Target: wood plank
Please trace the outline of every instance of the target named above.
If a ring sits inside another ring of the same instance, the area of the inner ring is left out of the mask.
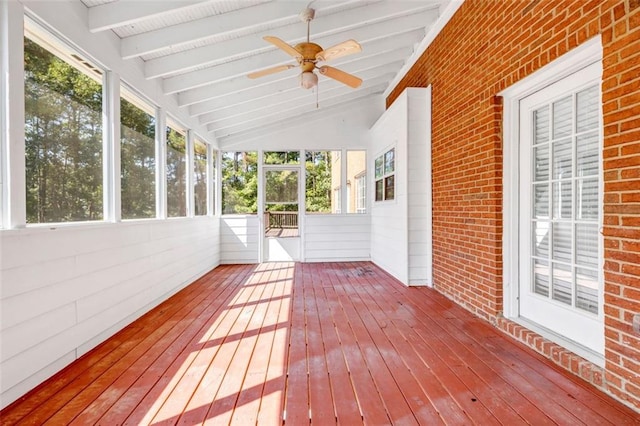
[[[235,352],[248,325],[252,310],[244,305],[260,298],[264,288],[258,285],[262,272],[258,272],[250,275],[242,285],[237,295],[225,308],[226,314],[222,320],[212,328],[212,332],[202,340],[206,343],[200,348],[187,372],[177,384],[161,409],[152,421],[156,424],[193,424],[202,423],[206,417],[210,402],[215,398]]]
[[[0,412],[2,425],[27,424],[266,424],[472,424],[637,424],[638,414],[568,373],[429,288],[407,288],[370,262],[311,264],[275,263],[219,267],[119,332],[16,403]]]
[[[283,295],[289,295],[289,299],[282,299],[276,329],[269,359],[266,381],[264,385],[258,416],[258,424],[282,424],[284,420],[286,377],[290,327],[293,304],[293,265],[276,263],[275,267],[278,271],[278,281],[284,284]]]
[[[392,318],[388,315],[394,311],[382,307],[384,299],[379,303],[375,302],[377,298],[372,297],[367,290],[370,284],[357,263],[352,265],[352,271],[359,271],[346,281],[350,286],[350,291],[353,295],[351,299],[359,314],[376,345],[399,388],[419,423],[432,425],[443,424],[443,420],[433,405],[428,395],[420,385],[418,380],[411,372],[409,368],[403,361],[407,357],[414,356],[412,349],[404,339],[392,339],[387,333],[387,326]]]
[[[417,421],[394,377],[380,352],[380,347],[376,345],[376,339],[381,343],[385,339],[379,326],[367,328],[360,315],[366,308],[358,303],[357,294],[350,289],[348,276],[341,276],[342,285],[336,286],[335,290],[339,297],[342,307],[348,318],[358,343],[389,417],[392,423],[417,424]],[[390,358],[399,356],[391,350],[387,350],[383,357]],[[377,334],[376,338],[372,338],[372,334]]]
[[[260,401],[267,378],[267,370],[269,365],[271,350],[274,344],[275,332],[278,326],[279,313],[282,305],[282,300],[286,297],[284,293],[284,282],[278,279],[278,273],[270,269],[269,280],[264,284],[271,287],[273,291],[260,330],[255,348],[251,356],[245,379],[237,400],[233,414],[232,423],[237,424],[256,424],[260,407]]]
[[[571,402],[572,398],[567,396],[565,392],[558,392],[554,381],[546,381],[537,380],[534,387],[530,387],[531,380],[537,378],[528,374],[520,376],[519,373],[529,368],[529,362],[525,360],[515,363],[511,359],[512,355],[511,351],[499,353],[493,349],[497,340],[489,344],[493,350],[482,358],[485,362],[489,361],[493,368],[487,379],[500,377],[509,379],[509,383],[516,389],[523,387],[528,388],[520,391],[521,395],[532,401],[534,405],[541,408],[545,413],[544,418],[535,410],[529,414],[531,419],[542,422],[545,417],[551,417],[555,423],[577,422],[576,414],[584,421],[593,421],[592,417],[588,420],[589,414],[581,413],[582,407]],[[449,321],[435,323],[431,316],[419,316],[430,323],[429,330],[440,330],[440,338],[454,345],[455,341],[460,341],[455,350],[464,352],[467,348],[482,343],[470,338],[465,329],[475,324],[483,328],[491,338],[504,338],[487,324],[474,317],[468,317],[463,320],[457,317],[466,314],[463,309],[452,304],[452,302],[440,295],[428,299],[407,300],[407,304],[425,305],[422,309],[423,314],[437,308],[437,301],[443,304],[446,308],[450,317]],[[537,398],[542,387],[552,394],[557,395],[556,398]],[[510,404],[516,402],[518,393],[505,392],[505,398]],[[472,350],[465,359],[468,360],[479,359]],[[450,309],[459,310],[457,314],[453,313]],[[528,411],[520,411],[521,416]],[[503,374],[497,375],[496,370]],[[538,393],[532,390],[538,388]]]
[[[313,278],[312,292],[317,308],[317,314],[320,325],[326,360],[327,372],[329,377],[337,424],[352,425],[361,423],[363,418],[359,408],[341,343],[338,337],[336,326],[330,315],[325,314],[330,311],[323,286],[331,284],[326,275],[326,269],[319,264],[306,265],[311,270],[310,274]]]
[[[309,379],[309,410],[312,423],[321,424],[329,424],[337,422],[329,377],[322,332],[320,326],[319,315],[313,289],[315,285],[320,285],[319,278],[313,276],[308,265],[297,265],[302,286],[304,303],[307,343],[307,352]]]
[[[158,342],[162,345],[168,344],[173,336],[186,328],[188,323],[183,320],[190,315],[197,315],[205,309],[201,302],[210,294],[205,293],[203,297],[196,297],[191,299],[188,304],[184,306],[182,310],[169,320],[162,322],[160,326],[155,328],[142,342],[130,350],[114,364],[110,366],[107,370],[93,381],[60,409],[47,421],[52,424],[60,424],[65,419],[76,419],[83,411],[93,412],[88,408],[99,398],[108,398],[111,392],[105,392],[105,388],[111,391],[111,386],[121,375],[126,374],[130,367],[135,364],[143,368],[147,365],[147,359],[143,357],[148,351],[153,349]],[[117,398],[110,398],[101,408],[109,408]],[[103,411],[98,410],[94,412],[100,415]],[[127,343],[120,341],[116,338],[116,342]],[[81,425],[82,419],[78,419]]]
[[[336,290],[338,283],[337,277],[329,271],[335,268],[334,264],[327,264],[328,270],[328,277],[330,286],[324,286],[325,297],[342,346],[344,355],[353,385],[353,387],[364,422],[370,424],[387,424],[391,421],[386,412],[384,402],[372,377],[364,356],[359,346],[354,333],[351,328],[349,319],[340,302],[340,298]]]
[[[266,268],[259,280],[260,285],[256,287],[262,290],[258,297],[258,303],[253,306],[253,311],[250,315],[246,329],[243,333],[217,394],[215,399],[211,403],[204,419],[207,425],[227,425],[231,421],[237,401],[243,387],[249,365],[248,359],[253,357],[259,334],[274,290],[273,286],[269,285],[271,272]],[[193,424],[190,420],[184,419],[186,423]]]
[[[294,285],[292,297],[293,306],[290,327],[289,352],[288,356],[287,369],[285,415],[285,423],[297,425],[310,424],[308,396],[309,392],[307,356],[306,344],[307,340],[305,323],[304,300],[303,285]],[[301,283],[300,269],[297,268],[294,275],[294,283]]]

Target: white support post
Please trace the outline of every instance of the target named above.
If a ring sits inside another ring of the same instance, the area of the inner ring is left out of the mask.
[[[347,159],[346,157],[347,153],[347,149],[341,149],[341,162],[340,166],[341,172],[341,189],[340,193],[341,203],[341,207],[340,214],[345,214],[348,212],[347,175]]]
[[[26,226],[25,131],[24,60],[24,8],[21,2],[13,1],[0,1],[0,122],[0,159],[0,226],[6,228],[21,228]]]
[[[167,219],[167,203],[166,180],[166,113],[162,108],[158,108],[156,112],[156,197],[156,217],[159,219]]]
[[[265,204],[264,169],[263,164],[264,158],[263,149],[258,150],[257,159],[258,186],[257,191],[258,200],[257,207],[258,208],[257,215],[259,223],[258,232],[259,232],[258,245],[258,262],[261,263],[265,261],[264,251],[265,239],[265,233],[267,225],[264,218]]]
[[[207,178],[206,182],[207,202],[207,216],[215,216],[215,196],[216,192],[215,189],[217,180],[215,175],[216,169],[215,163],[216,159],[214,156],[215,152],[212,145],[207,143],[207,172],[206,174]]]
[[[221,217],[222,213],[222,154],[222,150],[216,150],[216,158],[215,162],[216,186],[214,194],[215,196],[215,214]]]
[[[305,252],[304,248],[305,238],[305,231],[304,233],[305,226],[306,204],[306,163],[305,150],[300,150],[299,179],[298,206],[298,232],[300,237],[299,258],[301,262],[305,262]]]
[[[104,217],[105,221],[114,222],[121,222],[121,144],[120,113],[120,82],[119,75],[110,71],[106,71],[104,79],[103,114],[103,191]]]
[[[185,192],[186,198],[186,217],[195,217],[195,199],[194,188],[195,178],[194,174],[195,158],[195,136],[193,130],[188,130],[186,136],[186,185],[187,187]]]

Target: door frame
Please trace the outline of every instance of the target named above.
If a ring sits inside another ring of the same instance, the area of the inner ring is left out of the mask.
[[[521,317],[519,305],[520,299],[519,266],[520,252],[519,243],[520,225],[519,204],[520,206],[519,193],[520,184],[518,167],[520,155],[519,148],[520,134],[519,121],[521,100],[551,84],[569,76],[594,63],[602,64],[603,53],[601,36],[598,35],[558,58],[527,77],[526,77],[497,94],[503,98],[503,242],[502,246],[503,260],[503,304],[505,317],[530,329],[598,365],[604,366],[604,356],[553,332]]]
[[[301,155],[301,159],[300,164],[267,165],[263,164],[263,149],[258,152],[258,221],[259,219],[258,259],[259,263],[267,262],[268,260],[265,255],[265,241],[266,243],[264,213],[266,202],[266,195],[265,186],[266,182],[265,175],[267,171],[294,171],[298,172],[298,209],[299,259],[295,261],[304,261],[304,253],[303,249],[304,245],[304,215],[305,203],[304,192],[305,184],[304,180],[305,176],[303,167],[304,165],[304,151],[300,151]]]

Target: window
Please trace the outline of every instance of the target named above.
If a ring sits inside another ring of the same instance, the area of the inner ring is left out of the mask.
[[[257,189],[258,185],[257,178],[257,152],[224,152],[222,155],[222,163],[221,167],[222,177],[222,214],[257,214]]]
[[[391,149],[382,155],[378,156],[375,161],[375,201],[393,200],[395,197],[395,149]]]
[[[594,314],[598,313],[598,261],[599,163],[599,123],[598,118],[599,92],[596,84],[539,107],[532,112],[533,138],[530,153],[534,163],[531,178],[533,201],[531,223],[533,235],[533,271],[532,292]]]
[[[103,72],[80,55],[52,39],[45,41],[27,31],[24,43],[25,101],[26,223],[40,223],[102,220],[104,216],[103,207],[103,93],[102,86]]]
[[[305,156],[306,182],[305,195],[306,213],[331,213],[332,195],[332,168],[333,164],[331,151],[306,151]]]
[[[195,138],[194,145],[194,213],[196,216],[207,215],[207,153],[208,145],[200,140]]]
[[[168,120],[169,123],[166,129],[166,178],[167,200],[167,217],[181,217],[186,216],[186,204],[187,200],[186,193],[186,131],[176,123]]]
[[[366,169],[366,151],[347,151],[346,156],[347,165],[346,169],[347,175],[347,213],[366,213],[366,193],[365,189]],[[351,188],[355,185],[355,197],[351,196]]]
[[[156,130],[155,109],[136,95],[126,87],[122,87],[120,103],[121,119],[121,195],[122,219],[152,218],[156,216],[156,179],[155,136]]]

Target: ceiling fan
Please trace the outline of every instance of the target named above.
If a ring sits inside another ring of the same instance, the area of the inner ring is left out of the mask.
[[[292,46],[275,36],[264,36],[264,40],[274,45],[296,59],[301,70],[301,86],[307,89],[315,87],[318,82],[318,76],[313,72],[316,68],[319,73],[353,88],[360,87],[362,79],[333,67],[327,65],[317,66],[318,62],[328,61],[356,53],[361,52],[361,45],[354,40],[348,40],[326,49],[315,43],[309,42],[310,22],[315,16],[315,9],[308,8],[300,13],[301,20],[307,23],[307,41]],[[296,67],[296,65],[289,64],[274,67],[248,74],[249,78],[253,79],[283,71]]]

